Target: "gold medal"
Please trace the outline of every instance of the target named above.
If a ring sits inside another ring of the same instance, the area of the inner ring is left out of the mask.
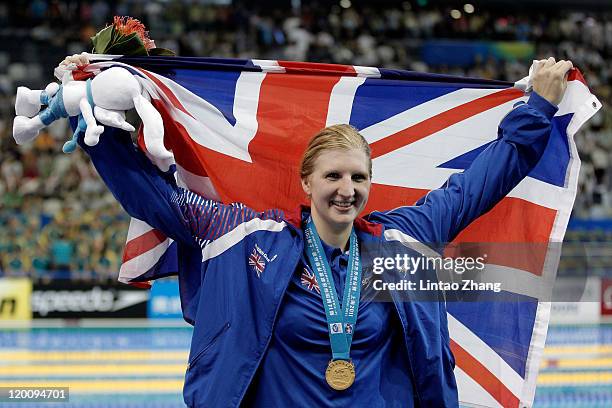
[[[341,360],[331,360],[329,363],[325,373],[325,377],[327,382],[332,389],[340,391],[349,388],[353,383],[355,379],[355,367],[351,361]]]

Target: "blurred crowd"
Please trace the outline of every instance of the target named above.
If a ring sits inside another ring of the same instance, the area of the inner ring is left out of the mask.
[[[5,134],[2,145],[2,163],[0,167],[0,185],[2,200],[0,204],[0,275],[11,276],[27,273],[37,279],[52,278],[48,271],[54,271],[54,277],[89,280],[94,278],[103,280],[116,279],[126,235],[129,219],[106,188],[84,154],[79,150],[69,155],[60,153],[62,145],[49,131],[43,131],[35,142],[26,149],[16,149],[6,145],[11,143],[10,135]],[[60,128],[66,127],[66,123],[59,123]],[[62,136],[68,132],[63,128]]]
[[[504,9],[487,6],[439,2],[415,1],[371,3],[346,0],[328,2],[262,1],[256,6],[230,1],[111,1],[36,0],[0,4],[0,213],[0,276],[27,273],[35,277],[46,277],[51,269],[75,278],[116,278],[129,218],[109,194],[85,156],[78,151],[70,155],[61,154],[61,146],[69,137],[67,121],[59,121],[44,131],[34,143],[19,147],[14,144],[11,133],[15,89],[22,84],[39,90],[52,80],[53,67],[66,55],[89,50],[91,46],[89,38],[111,21],[113,15],[130,15],[144,22],[158,46],[176,50],[178,55],[299,60],[385,67],[514,81],[526,75],[532,59],[552,56],[571,59],[583,73],[593,92],[605,105],[576,138],[582,162],[578,194],[573,216],[579,218],[608,219],[612,217],[612,112],[612,13],[608,11],[561,10],[551,5],[541,10],[504,3]],[[475,41],[504,41],[531,45],[533,52],[523,57],[508,58],[478,57],[469,65],[428,64],[423,57],[423,48],[428,41],[436,39]]]

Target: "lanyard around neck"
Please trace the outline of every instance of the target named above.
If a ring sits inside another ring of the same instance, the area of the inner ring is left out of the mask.
[[[349,261],[341,308],[336,291],[330,267],[320,239],[313,221],[310,217],[305,228],[306,251],[309,262],[318,282],[327,319],[333,359],[349,360],[351,343],[357,318],[360,299],[361,283],[361,267],[358,244],[354,228],[351,232],[349,247]]]

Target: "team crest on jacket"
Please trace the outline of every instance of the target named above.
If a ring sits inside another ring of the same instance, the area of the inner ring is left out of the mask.
[[[254,248],[248,258],[248,263],[251,268],[256,272],[258,279],[264,271],[266,266],[266,263],[262,255],[259,254],[256,248]]]
[[[305,266],[301,275],[301,284],[306,288],[311,291],[314,290],[319,294],[320,294],[320,289],[315,277],[314,273],[310,272]]]

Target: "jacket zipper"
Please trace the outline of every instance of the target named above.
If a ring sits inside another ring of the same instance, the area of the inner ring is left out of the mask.
[[[187,371],[189,371],[197,362],[202,356],[216,341],[222,334],[230,328],[231,324],[230,322],[226,322],[222,328],[219,331],[199,353],[188,363],[187,367]]]
[[[277,316],[280,309],[281,304],[290,283],[291,278],[299,261],[301,256],[301,252],[297,254],[295,261],[292,264],[291,272],[284,287],[283,291],[279,299],[278,304],[275,311],[270,332],[265,345],[261,354],[258,359],[252,374],[248,381],[247,385],[241,393],[238,402],[237,406],[240,406],[248,389],[250,384],[251,384],[260,364],[272,338],[274,330],[275,325],[277,320]]]
[[[416,382],[416,378],[413,371],[411,359],[407,344],[406,343],[407,336],[406,327],[406,323],[404,322],[402,314],[400,312],[395,298],[393,298],[393,303],[397,314],[399,319],[402,326],[402,330],[404,339],[404,343],[406,350],[406,356],[408,360],[408,365],[413,382],[413,389],[418,401],[418,406],[423,407]]]

